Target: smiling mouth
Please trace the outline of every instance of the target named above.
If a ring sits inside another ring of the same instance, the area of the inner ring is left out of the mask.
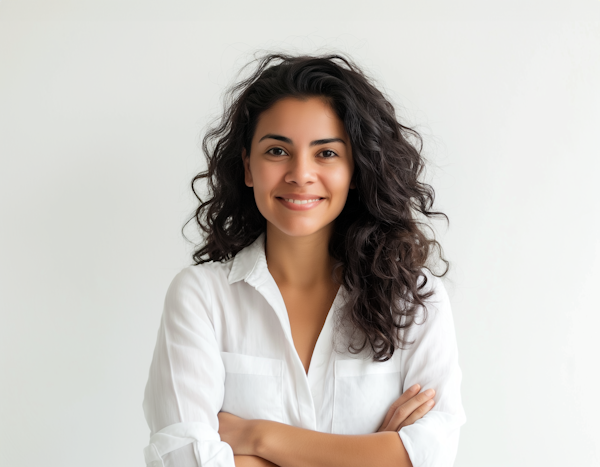
[[[289,199],[278,197],[278,199],[281,199],[286,201],[290,203],[299,204],[299,205],[311,203],[318,201],[325,198],[318,198],[307,200],[299,200]]]

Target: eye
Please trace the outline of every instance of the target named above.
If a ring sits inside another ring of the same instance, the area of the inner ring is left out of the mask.
[[[286,153],[283,149],[278,147],[275,147],[268,150],[267,153],[276,156],[281,156],[286,154]]]
[[[332,158],[337,157],[337,155],[334,151],[330,150],[324,150],[319,154],[321,154],[323,158],[328,159]]]

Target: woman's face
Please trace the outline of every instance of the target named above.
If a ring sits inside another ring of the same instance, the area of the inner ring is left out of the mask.
[[[351,183],[354,167],[350,141],[343,124],[329,105],[319,98],[309,98],[305,100],[284,97],[260,115],[252,141],[250,157],[243,154],[246,185],[254,188],[254,196],[259,210],[271,226],[290,236],[305,236],[313,234],[330,225],[338,216],[344,207],[349,189],[355,187]]]

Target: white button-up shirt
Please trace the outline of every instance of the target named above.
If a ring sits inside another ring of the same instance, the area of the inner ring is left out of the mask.
[[[233,450],[219,438],[217,413],[222,410],[247,419],[266,419],[321,432],[341,434],[367,434],[376,432],[393,402],[409,387],[416,383],[436,390],[434,408],[422,418],[398,431],[414,467],[448,467],[453,464],[458,444],[459,427],[466,421],[460,395],[461,372],[459,367],[454,327],[448,297],[441,280],[428,273],[428,287],[433,287],[434,294],[427,302],[427,318],[423,324],[414,324],[407,337],[415,342],[404,350],[398,349],[387,362],[374,362],[365,349],[361,354],[350,354],[342,329],[337,327],[346,289],[340,287],[317,341],[307,374],[295,348],[284,300],[267,266],[263,234],[229,261],[189,266],[176,275],[168,289],[143,403],[144,413],[151,431],[150,443],[144,450],[147,467],[234,467]],[[417,323],[423,322],[423,312],[420,308]]]

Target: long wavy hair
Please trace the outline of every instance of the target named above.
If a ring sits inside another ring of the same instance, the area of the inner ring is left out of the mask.
[[[416,131],[399,123],[394,107],[368,76],[349,58],[339,54],[315,56],[292,56],[284,54],[268,54],[255,60],[256,67],[249,77],[232,86],[226,96],[224,113],[203,138],[202,148],[207,160],[207,170],[196,175],[190,185],[200,205],[183,227],[193,219],[206,236],[203,244],[197,246],[193,256],[196,265],[210,261],[228,261],[266,230],[266,221],[256,206],[252,187],[245,186],[242,150],[248,155],[259,115],[285,96],[299,98],[320,97],[329,103],[343,123],[350,139],[355,167],[353,177],[356,189],[349,190],[346,205],[336,220],[328,251],[335,260],[332,278],[347,290],[347,299],[343,315],[345,323],[361,336],[359,345],[349,344],[349,352],[359,353],[369,344],[375,361],[387,361],[397,348],[403,348],[410,343],[402,332],[414,324],[419,307],[424,307],[426,320],[426,300],[433,292],[427,285],[426,269],[439,278],[447,273],[449,264],[426,221],[435,216],[447,217],[444,213],[433,211],[434,189],[421,180],[425,164],[422,154],[422,139]],[[196,182],[207,179],[208,197],[203,201],[195,188]],[[444,264],[444,272],[437,274],[431,266],[433,252]]]

